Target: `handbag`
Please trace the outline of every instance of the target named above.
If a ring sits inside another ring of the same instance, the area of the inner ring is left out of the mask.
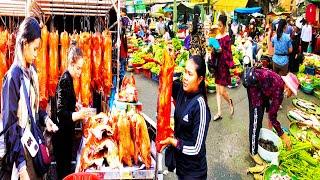
[[[220,52],[214,49],[213,49],[211,53],[211,57],[208,62],[208,69],[211,74],[214,74],[218,67],[218,58],[220,54]]]
[[[313,44],[309,43],[307,49],[307,53],[312,53],[312,45]]]
[[[30,100],[28,95],[26,85],[25,86],[23,75],[21,75],[21,83],[22,81],[25,97],[25,99],[28,111],[29,119],[31,126],[31,132],[34,137],[36,140],[39,147],[38,151],[33,159],[34,168],[36,173],[40,176],[43,176],[49,169],[49,167],[51,163],[51,158],[42,132],[38,126],[35,122],[33,117],[30,104]]]

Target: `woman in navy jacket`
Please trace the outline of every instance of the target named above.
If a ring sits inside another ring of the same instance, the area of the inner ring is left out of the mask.
[[[175,130],[174,137],[170,137],[159,143],[166,145],[171,145],[175,148],[176,170],[179,179],[207,179],[207,169],[206,150],[205,143],[211,116],[209,108],[207,104],[207,100],[205,82],[206,65],[204,60],[198,55],[190,57],[186,64],[185,73],[183,77],[183,82],[182,84],[175,81],[173,85],[172,94],[173,98],[176,102],[174,117],[175,121],[174,132]]]
[[[47,115],[47,113],[39,108],[39,88],[37,72],[33,64],[34,61],[37,56],[38,49],[40,45],[41,30],[38,21],[33,17],[27,17],[20,25],[16,41],[14,62],[6,74],[3,80],[2,95],[2,120],[4,132],[4,139],[6,147],[6,151],[5,166],[11,169],[4,176],[6,177],[0,177],[0,179],[7,179],[6,175],[9,174],[9,178],[10,180],[12,168],[13,169],[17,168],[20,179],[41,179],[40,175],[36,174],[33,164],[32,158],[29,152],[21,140],[23,133],[31,128],[30,123],[25,96],[30,99],[30,104],[34,119],[36,123],[45,126],[50,131],[56,131],[57,127],[56,126]],[[23,81],[27,89],[26,94],[23,90]],[[14,162],[16,166],[14,167]]]

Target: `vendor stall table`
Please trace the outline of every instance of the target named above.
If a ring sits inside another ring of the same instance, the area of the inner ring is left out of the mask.
[[[156,123],[144,113],[142,113],[142,115],[146,121],[150,138],[151,140],[151,155],[152,157],[151,168],[147,170],[143,163],[141,166],[125,167],[118,169],[113,169],[106,167],[99,170],[88,170],[85,172],[89,172],[97,175],[101,179],[153,179],[157,176],[157,179],[163,179],[162,170],[162,155],[156,152],[155,144],[156,130]],[[81,151],[84,146],[84,142],[85,140],[83,136],[80,145],[80,147],[77,153],[76,169],[75,172],[79,172],[80,162],[80,157]],[[131,104],[133,103],[128,103]],[[139,105],[141,104],[136,104]]]

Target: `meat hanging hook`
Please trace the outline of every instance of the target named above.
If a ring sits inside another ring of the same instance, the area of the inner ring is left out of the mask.
[[[65,14],[66,10],[65,8],[65,4],[64,0],[63,0],[64,8],[63,20],[63,24],[64,30],[65,32],[65,22],[66,18]]]
[[[50,28],[51,32],[54,32],[54,21],[55,15],[53,13],[53,1],[51,1],[51,8],[52,20],[51,18]]]
[[[73,6],[72,4],[73,8],[73,33],[74,31],[74,26],[75,14],[74,1],[74,0],[73,1]]]

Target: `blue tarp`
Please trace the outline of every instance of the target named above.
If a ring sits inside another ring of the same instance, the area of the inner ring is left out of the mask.
[[[236,13],[245,14],[249,14],[256,13],[260,12],[262,8],[260,7],[254,7],[250,8],[237,8],[234,10]]]
[[[167,12],[173,12],[173,9],[167,7],[162,10],[166,13]]]

